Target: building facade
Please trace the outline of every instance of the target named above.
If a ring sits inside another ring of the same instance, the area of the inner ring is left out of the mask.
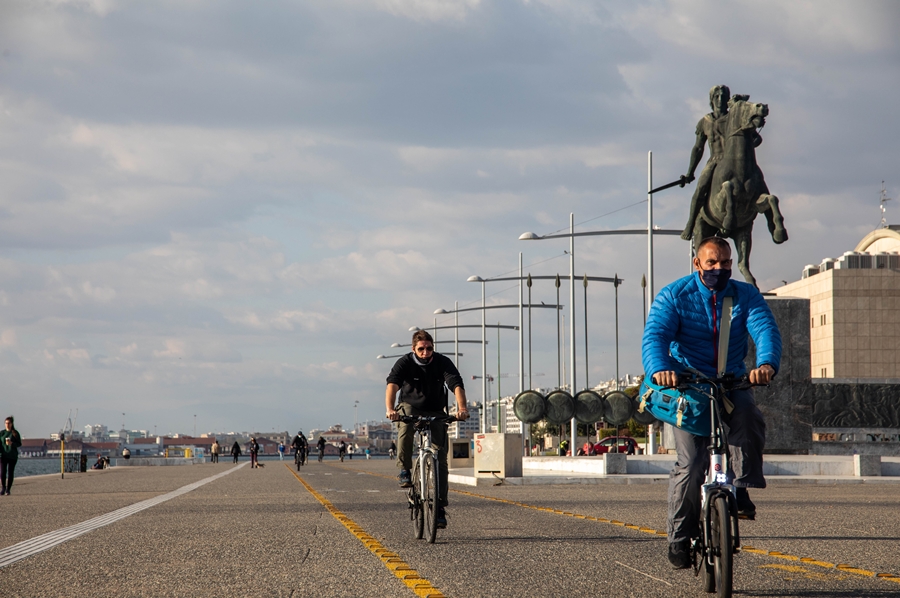
[[[836,259],[826,258],[821,264],[805,266],[800,280],[772,290],[772,294],[782,297],[800,297],[810,300],[810,323],[811,377],[849,379],[900,379],[900,225],[875,230],[865,237],[855,249]]]

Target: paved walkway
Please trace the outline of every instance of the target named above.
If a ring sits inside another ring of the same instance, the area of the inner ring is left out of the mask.
[[[452,487],[449,529],[440,531],[435,545],[413,539],[403,493],[397,486],[391,461],[358,459],[341,464],[334,460],[306,465],[299,474],[274,460],[258,471],[223,463],[175,467],[137,467],[17,480],[12,496],[0,498],[0,555],[22,557],[0,561],[0,587],[4,596],[88,595],[93,596],[362,596],[693,596],[701,594],[699,582],[690,572],[670,570],[664,555],[665,484],[631,484]],[[761,596],[887,596],[900,594],[900,498],[894,485],[824,483],[814,486],[777,485],[753,494],[760,513],[758,521],[741,523],[746,550],[736,560],[736,593]]]

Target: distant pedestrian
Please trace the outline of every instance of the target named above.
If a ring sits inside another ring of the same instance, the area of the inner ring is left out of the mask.
[[[15,429],[13,416],[8,416],[5,420],[5,429],[0,431],[0,495],[9,495],[14,478],[14,472],[18,458],[18,447],[22,445],[20,433]]]
[[[284,460],[284,456],[285,450],[286,448],[284,443],[283,442],[279,444],[278,449],[280,460],[282,461]]]
[[[211,463],[218,463],[219,459],[220,446],[216,438],[211,446]]]
[[[251,437],[249,445],[250,456],[251,460],[251,468],[257,468],[258,462],[258,457],[259,445],[254,437]]]
[[[321,435],[317,441],[318,455],[318,462],[322,462],[324,456],[324,452],[326,443],[325,439]]]
[[[371,459],[371,450],[368,446],[365,450],[366,459],[369,460]]]
[[[347,451],[347,445],[345,441],[341,440],[338,447],[340,460],[342,462],[344,461],[344,457]]]
[[[239,457],[242,453],[239,443],[235,441],[231,449],[231,453],[233,457],[233,463],[238,463]]]
[[[131,454],[129,449],[127,447],[123,448],[122,455],[123,459],[127,460],[130,459]]]
[[[392,441],[389,450],[389,456],[390,460],[394,460],[396,455],[396,445],[394,441]]]

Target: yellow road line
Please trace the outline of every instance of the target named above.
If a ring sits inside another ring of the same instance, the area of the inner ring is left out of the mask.
[[[836,564],[805,557],[800,557],[776,551],[767,551],[748,545],[743,545],[740,551],[792,561],[798,561],[808,565],[813,565],[825,568],[832,568],[847,573],[875,578],[900,584],[900,576],[890,573],[879,573],[845,564]],[[623,527],[651,535],[667,537],[666,532],[600,517],[588,516],[546,507],[459,490],[450,488],[451,492],[477,498],[561,515]],[[394,479],[389,476],[372,472],[367,472],[356,469],[354,471],[380,477]]]
[[[389,550],[338,509],[304,480],[290,467],[290,466],[284,465],[296,478],[326,509],[376,556],[380,559],[387,569],[391,572],[417,595],[424,598],[445,598],[444,594],[427,580],[423,578],[411,566],[401,559],[399,555]]]

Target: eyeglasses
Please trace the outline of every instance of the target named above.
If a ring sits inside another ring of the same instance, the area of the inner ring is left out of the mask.
[[[415,351],[418,352],[433,352],[435,347],[431,346],[425,346],[423,347],[416,347]]]

